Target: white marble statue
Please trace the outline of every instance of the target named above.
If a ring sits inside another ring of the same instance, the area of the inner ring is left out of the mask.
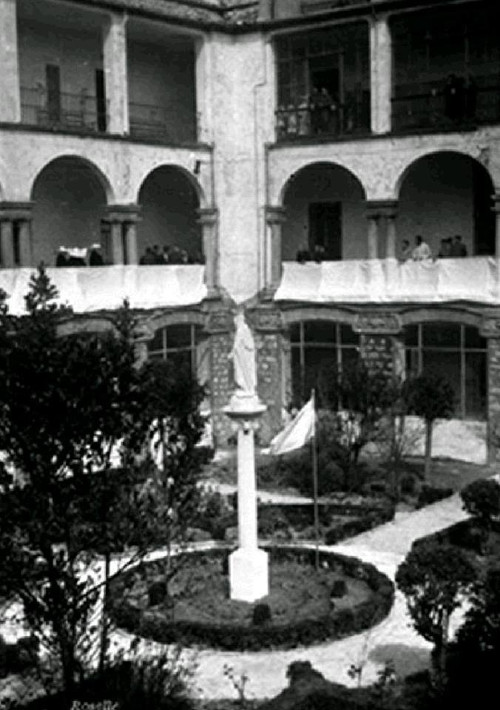
[[[238,313],[235,317],[235,323],[236,329],[234,342],[230,357],[233,362],[234,379],[237,390],[253,395],[256,393],[257,381],[256,367],[255,344],[252,333],[245,320],[243,313]]]

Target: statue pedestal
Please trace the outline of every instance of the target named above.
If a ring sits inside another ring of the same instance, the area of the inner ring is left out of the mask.
[[[224,410],[236,426],[237,432],[238,512],[239,548],[231,555],[229,560],[230,594],[231,599],[252,602],[267,596],[269,590],[268,573],[268,554],[258,548],[254,433],[259,418],[266,409],[255,394],[238,390],[231,398],[230,403]]]

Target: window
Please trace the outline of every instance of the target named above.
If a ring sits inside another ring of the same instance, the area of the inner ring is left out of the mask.
[[[291,326],[292,399],[295,406],[299,405],[306,401],[310,396],[312,388],[318,389],[324,376],[332,372],[337,371],[356,362],[358,358],[359,336],[355,334],[350,326],[333,322],[316,320],[318,321],[302,321]]]
[[[187,368],[192,375],[199,377],[201,361],[206,353],[206,349],[201,347],[203,342],[201,335],[201,327],[193,324],[175,324],[157,330],[153,338],[148,345],[149,357],[153,359],[161,359],[173,362],[175,367],[181,370]]]
[[[408,326],[405,330],[406,376],[416,375],[424,370],[431,371],[446,378],[455,390],[455,416],[461,418],[484,419],[486,415],[487,383],[487,346],[486,339],[480,336],[476,328],[457,323],[441,322]]]

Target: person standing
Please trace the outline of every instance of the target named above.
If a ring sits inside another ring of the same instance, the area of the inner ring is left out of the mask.
[[[101,251],[101,244],[96,243],[91,246],[91,249],[89,255],[89,266],[104,266],[104,260]]]
[[[412,256],[413,260],[418,261],[427,260],[432,258],[432,252],[429,246],[423,239],[422,235],[417,235],[415,239],[416,245],[412,252]]]
[[[467,249],[465,244],[463,243],[461,235],[455,235],[452,242],[450,252],[450,256],[454,258],[467,257]]]

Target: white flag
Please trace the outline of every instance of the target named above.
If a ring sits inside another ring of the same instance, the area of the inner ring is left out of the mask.
[[[280,455],[302,447],[310,439],[315,435],[315,415],[314,394],[296,416],[285,428],[272,439],[269,451],[271,455]]]

